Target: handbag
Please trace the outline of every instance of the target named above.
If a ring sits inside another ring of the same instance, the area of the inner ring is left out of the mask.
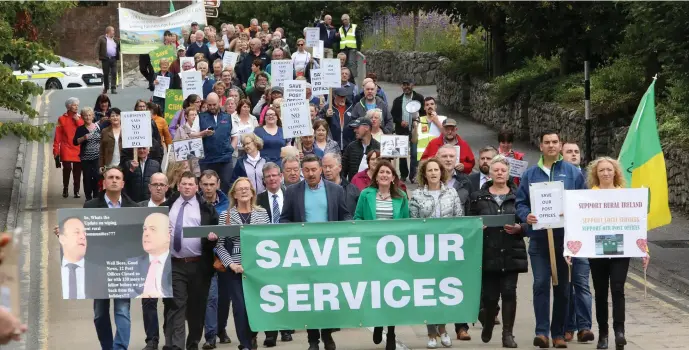
[[[216,256],[214,256],[213,268],[217,271],[220,272],[226,272],[227,270],[225,266],[223,264],[221,260],[221,259]]]

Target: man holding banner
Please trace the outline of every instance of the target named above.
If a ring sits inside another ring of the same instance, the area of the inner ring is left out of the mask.
[[[322,167],[321,160],[314,155],[306,155],[302,161],[302,171],[304,175],[304,180],[297,184],[288,187],[284,196],[294,200],[285,201],[279,223],[302,222],[326,222],[351,220],[351,215],[346,209],[344,190],[339,186],[322,178]],[[336,345],[332,336],[333,329],[308,329],[309,350],[319,350],[319,340],[323,340],[326,350],[336,350]]]
[[[516,205],[517,215],[521,221],[527,223],[526,235],[530,237],[528,252],[530,257],[534,280],[533,285],[533,304],[536,321],[535,336],[533,345],[542,348],[550,348],[550,339],[548,335],[552,336],[554,348],[567,348],[564,336],[569,297],[569,290],[568,267],[563,255],[564,237],[564,229],[560,228],[552,229],[554,241],[550,242],[545,229],[534,230],[531,226],[538,223],[537,217],[534,213],[537,208],[531,208],[530,186],[533,183],[563,181],[565,190],[586,189],[583,176],[577,167],[564,161],[560,153],[562,145],[558,134],[553,131],[545,131],[540,136],[540,148],[542,155],[537,165],[531,167],[523,173],[517,194]],[[550,275],[559,276],[554,284],[554,295],[552,315],[552,322],[550,316]],[[551,271],[551,266],[556,266],[556,272]]]

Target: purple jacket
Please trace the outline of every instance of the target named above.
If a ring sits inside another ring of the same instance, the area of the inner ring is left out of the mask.
[[[184,115],[184,109],[183,109],[179,111],[178,111],[170,122],[169,127],[170,134],[174,137],[176,133],[177,128],[181,125],[186,122],[186,119]]]

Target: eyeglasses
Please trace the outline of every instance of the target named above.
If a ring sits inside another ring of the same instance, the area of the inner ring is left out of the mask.
[[[150,183],[149,186],[156,188],[162,188],[166,186],[167,186],[167,184],[157,183]]]
[[[250,192],[251,190],[251,188],[247,187],[243,188],[237,188],[236,187],[235,192]]]
[[[305,46],[303,45],[305,44],[302,43],[298,44],[298,46]]]

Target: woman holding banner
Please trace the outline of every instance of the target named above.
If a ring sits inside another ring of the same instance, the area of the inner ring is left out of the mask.
[[[502,342],[504,348],[518,348],[513,335],[513,330],[516,313],[516,294],[518,274],[528,271],[527,251],[522,234],[522,226],[518,223],[505,225],[501,227],[484,227],[483,260],[482,291],[482,307],[479,318],[483,318],[483,328],[481,336],[483,342],[487,343],[491,340],[497,311],[498,301],[502,297],[502,309],[503,329]],[[509,178],[509,164],[505,156],[499,155],[492,159],[490,163],[489,174],[491,178],[482,188],[471,195],[471,216],[488,215],[515,215],[516,188]]]
[[[393,165],[387,160],[379,160],[372,176],[372,184],[361,192],[356,208],[353,220],[389,220],[409,218],[409,204],[406,193],[397,186],[399,178]],[[395,326],[388,326],[388,330],[386,340],[386,350],[392,350],[396,349],[396,345]],[[381,343],[383,327],[375,327],[373,335],[373,343],[377,344]]]
[[[591,273],[594,289],[596,318],[599,324],[599,336],[597,349],[608,349],[608,288],[610,289],[612,300],[613,328],[615,339],[616,349],[623,349],[626,342],[624,325],[625,319],[625,303],[624,286],[626,282],[630,258],[589,258]],[[613,190],[625,187],[625,179],[619,162],[609,157],[599,157],[588,165],[588,175],[587,184],[594,190]],[[648,266],[650,255],[643,258],[644,269]]]
[[[464,215],[463,211],[462,204],[455,189],[445,185],[450,175],[445,169],[438,159],[434,158],[422,162],[419,167],[418,176],[419,188],[413,191],[409,204],[410,218],[439,218],[458,217]],[[452,346],[452,341],[446,330],[446,324],[428,324],[427,326],[429,341],[428,339],[427,348],[432,349],[437,348],[437,338],[439,335],[441,343],[444,347],[448,347]]]
[[[233,237],[220,237],[216,246],[216,253],[228,271],[223,273],[219,273],[218,293],[228,293],[233,307],[233,315],[238,339],[242,348],[247,349],[257,349],[257,332],[253,332],[250,328],[245,303],[242,284],[243,270],[241,258],[240,236]],[[240,177],[234,183],[229,191],[230,209],[219,214],[219,225],[270,224],[268,212],[256,204],[257,193],[250,180],[245,177]]]

